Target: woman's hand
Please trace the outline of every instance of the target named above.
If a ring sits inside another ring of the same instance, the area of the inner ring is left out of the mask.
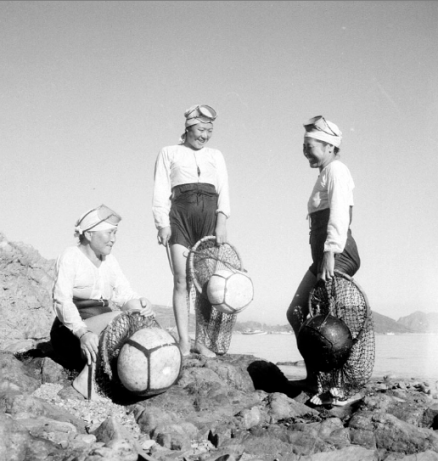
[[[142,298],[137,299],[133,299],[125,303],[122,309],[124,311],[140,311],[140,314],[145,317],[148,316],[153,315],[152,304],[147,298],[142,297]]]
[[[228,218],[222,213],[218,213],[217,215],[217,219],[215,231],[216,241],[217,246],[219,246],[222,244],[227,242],[226,220]]]
[[[321,263],[320,272],[318,275],[318,280],[321,279],[325,281],[330,280],[334,275],[334,268],[335,262],[334,253],[331,251],[325,251],[323,255],[323,258]]]
[[[162,245],[167,246],[169,240],[171,236],[171,230],[170,226],[165,227],[160,229],[159,230],[157,235],[158,243]]]
[[[91,365],[92,362],[96,362],[97,358],[98,348],[98,335],[89,330],[82,329],[79,333],[78,337],[80,341],[80,345],[81,351],[87,362],[87,365]]]
[[[152,304],[147,298],[142,297],[139,300],[142,307],[140,314],[145,317],[148,316],[153,315]]]

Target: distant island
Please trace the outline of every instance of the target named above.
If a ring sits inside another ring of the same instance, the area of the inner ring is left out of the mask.
[[[373,311],[373,320],[376,334],[391,334],[420,333],[438,333],[438,313],[426,313],[419,311],[396,320]],[[268,325],[268,324],[255,321],[247,321],[241,322],[237,321],[233,332],[247,334],[264,332],[272,334],[292,334],[292,328],[287,324]],[[173,310],[169,307],[156,305],[154,309],[157,315],[157,318],[163,328],[173,328],[175,325],[173,314]],[[194,314],[190,313],[190,330],[195,331],[195,323]]]

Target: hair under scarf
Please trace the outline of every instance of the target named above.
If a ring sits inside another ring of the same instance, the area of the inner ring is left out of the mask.
[[[186,131],[180,136],[179,144],[183,144],[185,142],[187,129],[191,126],[201,123],[213,123],[217,116],[216,112],[213,108],[209,108],[209,106],[196,104],[190,107],[183,113],[186,119],[185,124]]]
[[[307,138],[311,138],[325,142],[339,148],[341,144],[342,140],[342,133],[337,125],[321,117],[321,121],[322,119],[328,127],[325,129],[318,126],[320,124],[304,124],[306,131],[304,137]]]

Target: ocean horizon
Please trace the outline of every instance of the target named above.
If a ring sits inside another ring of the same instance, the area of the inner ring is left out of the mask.
[[[375,361],[372,378],[380,378],[391,375],[402,378],[413,378],[428,381],[438,381],[438,334],[430,333],[403,333],[399,334],[375,334]],[[305,376],[305,371],[302,361],[302,357],[297,348],[295,334],[243,334],[234,332],[228,354],[248,354],[275,363],[288,363],[279,366],[286,376],[299,378]]]

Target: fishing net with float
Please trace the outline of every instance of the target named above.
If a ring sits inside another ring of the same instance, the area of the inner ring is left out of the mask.
[[[360,390],[369,380],[373,371],[375,356],[375,339],[372,313],[365,293],[351,277],[336,270],[334,277],[328,281],[319,281],[311,291],[309,297],[309,309],[310,317],[329,314],[343,321],[349,329],[353,340],[348,359],[340,368],[318,373],[318,380],[319,392],[324,392],[334,387],[342,389],[345,397],[351,396]]]
[[[161,328],[156,320],[154,314],[148,316],[144,316],[138,311],[127,311],[121,313],[110,322],[100,335],[99,340],[99,345],[100,359],[97,364],[96,369],[95,381],[100,391],[104,394],[110,396],[114,393],[124,388],[119,379],[117,372],[117,361],[120,351],[127,340],[136,332],[141,329],[155,327]]]
[[[189,311],[194,309],[196,320],[196,338],[209,349],[220,355],[227,353],[230,345],[233,329],[236,322],[236,314],[223,313],[212,307],[207,296],[207,288],[208,282],[216,270],[225,269],[243,271],[243,266],[240,256],[235,248],[227,242],[217,247],[215,236],[207,236],[198,241],[189,252],[187,264],[188,303]]]

